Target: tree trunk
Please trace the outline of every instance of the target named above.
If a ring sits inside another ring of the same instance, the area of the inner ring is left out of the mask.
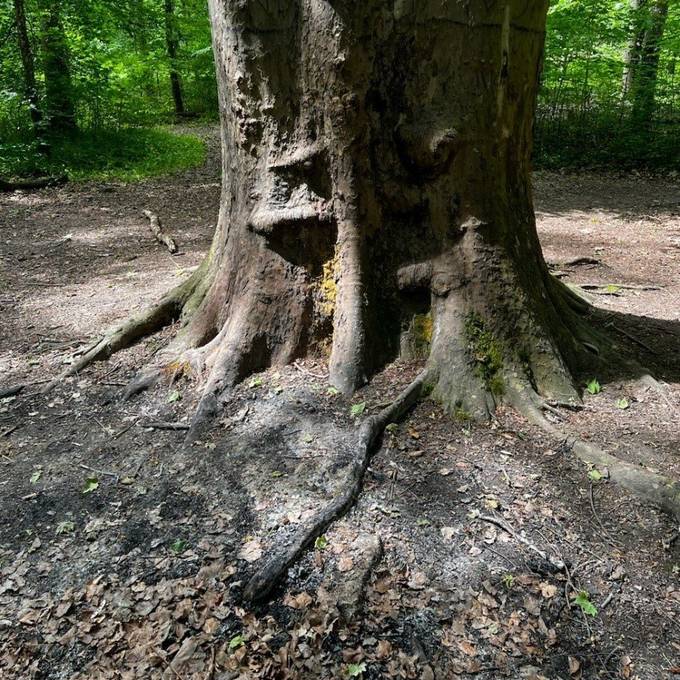
[[[645,29],[645,23],[643,17],[643,8],[647,5],[647,0],[630,0],[629,4],[632,18],[631,37],[623,57],[624,64],[622,84],[622,99],[628,99],[633,83],[634,75],[639,63],[641,47],[644,41]]]
[[[29,104],[31,119],[38,138],[42,132],[42,116],[35,76],[34,56],[28,35],[24,0],[14,0],[15,23],[17,32],[18,46],[22,64],[26,97]]]
[[[185,113],[181,83],[177,62],[179,40],[173,0],[164,0],[165,32],[166,44],[170,67],[170,77],[171,87],[175,110],[175,113],[179,116]]]
[[[668,14],[668,0],[633,0],[632,8],[634,12],[634,29],[631,44],[625,56],[624,79],[624,93],[632,102],[632,120],[641,125],[650,125],[654,111],[660,49],[660,45],[663,35]]]
[[[506,389],[526,380],[550,398],[569,400],[576,396],[565,362],[580,352],[565,311],[565,297],[548,274],[537,238],[529,178],[533,116],[548,1],[492,3],[478,0],[465,4],[375,0],[359,3],[313,0],[210,0],[221,107],[224,170],[222,207],[201,296],[181,336],[189,363],[207,377],[206,398],[214,407],[219,393],[252,372],[288,362],[311,351],[329,351],[330,382],[349,393],[398,353],[427,355],[436,394],[453,410],[486,417]]]
[[[60,13],[60,2],[49,2],[44,5],[42,31],[43,53],[43,65],[45,80],[47,125],[50,131],[54,133],[70,132],[76,129],[75,108],[73,101],[73,96],[68,47]]]

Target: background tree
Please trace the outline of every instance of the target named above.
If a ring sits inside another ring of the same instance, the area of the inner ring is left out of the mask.
[[[29,113],[36,132],[41,133],[42,114],[35,74],[33,50],[28,33],[24,0],[14,0],[14,18],[19,52],[23,69],[23,76],[26,98],[29,105]]]
[[[169,62],[169,71],[171,87],[175,110],[175,112],[179,117],[185,112],[183,100],[181,82],[177,62],[179,43],[179,39],[177,23],[175,15],[175,8],[173,0],[164,0],[165,35]]]
[[[61,2],[47,2],[42,5],[42,62],[45,86],[45,107],[48,129],[53,133],[69,132],[76,129],[76,113],[73,98],[73,92],[69,51],[61,14]]]

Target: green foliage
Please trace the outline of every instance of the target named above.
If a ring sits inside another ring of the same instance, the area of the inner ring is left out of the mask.
[[[87,494],[91,493],[96,490],[99,486],[99,480],[95,477],[87,478],[83,487],[82,492],[83,494]]]
[[[115,131],[79,132],[72,136],[55,137],[51,143],[51,152],[48,159],[38,153],[37,142],[28,140],[20,141],[0,142],[0,177],[21,177],[42,174],[57,176],[67,174],[70,180],[113,180],[133,181],[148,177],[166,174],[201,164],[205,157],[205,145],[198,137],[191,135],[178,135],[163,129],[122,128]]]
[[[348,664],[346,671],[346,676],[352,678],[359,677],[366,671],[367,667],[365,661],[357,664]]]
[[[590,481],[596,483],[602,480],[603,476],[601,472],[598,469],[594,468],[588,472],[588,477]]]
[[[33,57],[39,107],[44,118],[35,130],[31,120],[26,79],[19,50],[12,0],[0,0],[0,176],[26,176],[55,172],[63,159],[76,178],[108,177],[128,180],[163,173],[193,164],[202,156],[197,141],[171,139],[166,132],[134,130],[175,121],[169,74],[170,64],[165,37],[164,0],[122,0],[116,3],[99,0],[65,0],[56,4],[41,0],[25,0],[28,35]],[[208,12],[205,0],[183,0],[176,2],[174,18],[179,38],[178,54],[173,63],[180,76],[185,109],[192,115],[216,118],[218,107]],[[35,137],[49,135],[52,113],[67,95],[80,133],[68,139],[50,139],[52,151],[48,159],[40,153]]]
[[[590,596],[588,592],[584,591],[580,591],[574,599],[574,603],[583,611],[583,613],[593,617],[597,615],[598,611],[594,604],[590,600]]]
[[[680,169],[680,68],[680,4],[671,2],[661,39],[658,44],[658,68],[639,68],[639,60],[628,58],[634,36],[650,28],[649,1],[636,10],[631,2],[616,0],[552,0],[548,17],[545,56],[536,123],[535,155],[537,164],[544,167],[595,166],[630,168],[636,166]],[[638,85],[623,87],[627,60],[634,65],[628,72]],[[637,102],[646,95],[652,108],[641,112]]]
[[[595,395],[601,392],[601,386],[597,379],[591,379],[586,385],[586,389],[589,394]]]
[[[350,414],[355,417],[359,416],[363,414],[366,408],[366,403],[365,401],[351,405]]]
[[[317,537],[314,544],[315,548],[316,549],[320,551],[324,550],[327,546],[328,545],[328,541],[325,535],[322,535]]]

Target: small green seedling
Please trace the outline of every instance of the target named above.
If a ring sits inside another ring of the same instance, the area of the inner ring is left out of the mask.
[[[603,475],[598,469],[594,468],[588,472],[588,477],[590,481],[595,483],[599,482],[603,479]]]
[[[170,550],[176,555],[180,555],[186,550],[187,546],[186,542],[181,539],[176,539],[170,546]]]
[[[616,404],[617,408],[621,410],[625,410],[629,408],[630,404],[628,399],[624,397],[625,398],[621,398],[617,399]]]
[[[350,412],[352,416],[359,416],[363,414],[366,408],[366,401],[351,405]]]
[[[353,678],[361,676],[366,670],[366,662],[362,662],[358,664],[349,664],[346,670],[347,677]]]
[[[96,490],[99,485],[99,480],[95,477],[91,477],[86,479],[82,492],[84,494],[88,494]]]
[[[584,614],[594,617],[598,615],[598,611],[594,604],[590,600],[590,594],[586,591],[580,591],[575,598],[574,601],[575,604],[580,607]]]
[[[232,638],[229,643],[229,650],[234,651],[239,648],[245,645],[245,641],[242,635],[240,634]]]
[[[325,535],[320,535],[322,536],[317,537],[314,544],[315,548],[316,549],[320,551],[324,550],[327,546],[328,545],[328,541]]]
[[[597,379],[592,379],[587,383],[586,388],[590,394],[595,395],[601,392],[601,386]]]

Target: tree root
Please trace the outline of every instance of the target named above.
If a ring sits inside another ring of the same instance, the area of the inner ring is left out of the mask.
[[[95,361],[108,358],[118,351],[124,349],[144,337],[158,331],[179,317],[185,305],[202,281],[209,261],[207,257],[201,266],[185,281],[164,295],[159,302],[129,319],[120,326],[110,331],[100,340],[93,343],[87,351],[55,379],[49,382],[43,389],[43,393],[47,393],[67,377],[78,373]]]
[[[360,491],[365,473],[370,461],[374,446],[384,429],[389,423],[399,419],[414,405],[423,393],[429,373],[425,370],[398,396],[392,404],[377,414],[365,420],[359,430],[357,437],[357,453],[344,482],[342,492],[320,511],[313,519],[298,530],[288,546],[278,551],[252,576],[244,591],[244,598],[249,601],[259,601],[266,598],[289,568],[313,542],[331,523],[345,514],[353,505]]]
[[[532,423],[538,426],[555,439],[567,443],[570,449],[579,459],[588,464],[606,467],[611,480],[680,521],[680,483],[671,479],[619,459],[596,446],[579,439],[572,434],[550,423],[541,412],[541,399],[531,388],[514,386],[508,395],[511,404]]]

